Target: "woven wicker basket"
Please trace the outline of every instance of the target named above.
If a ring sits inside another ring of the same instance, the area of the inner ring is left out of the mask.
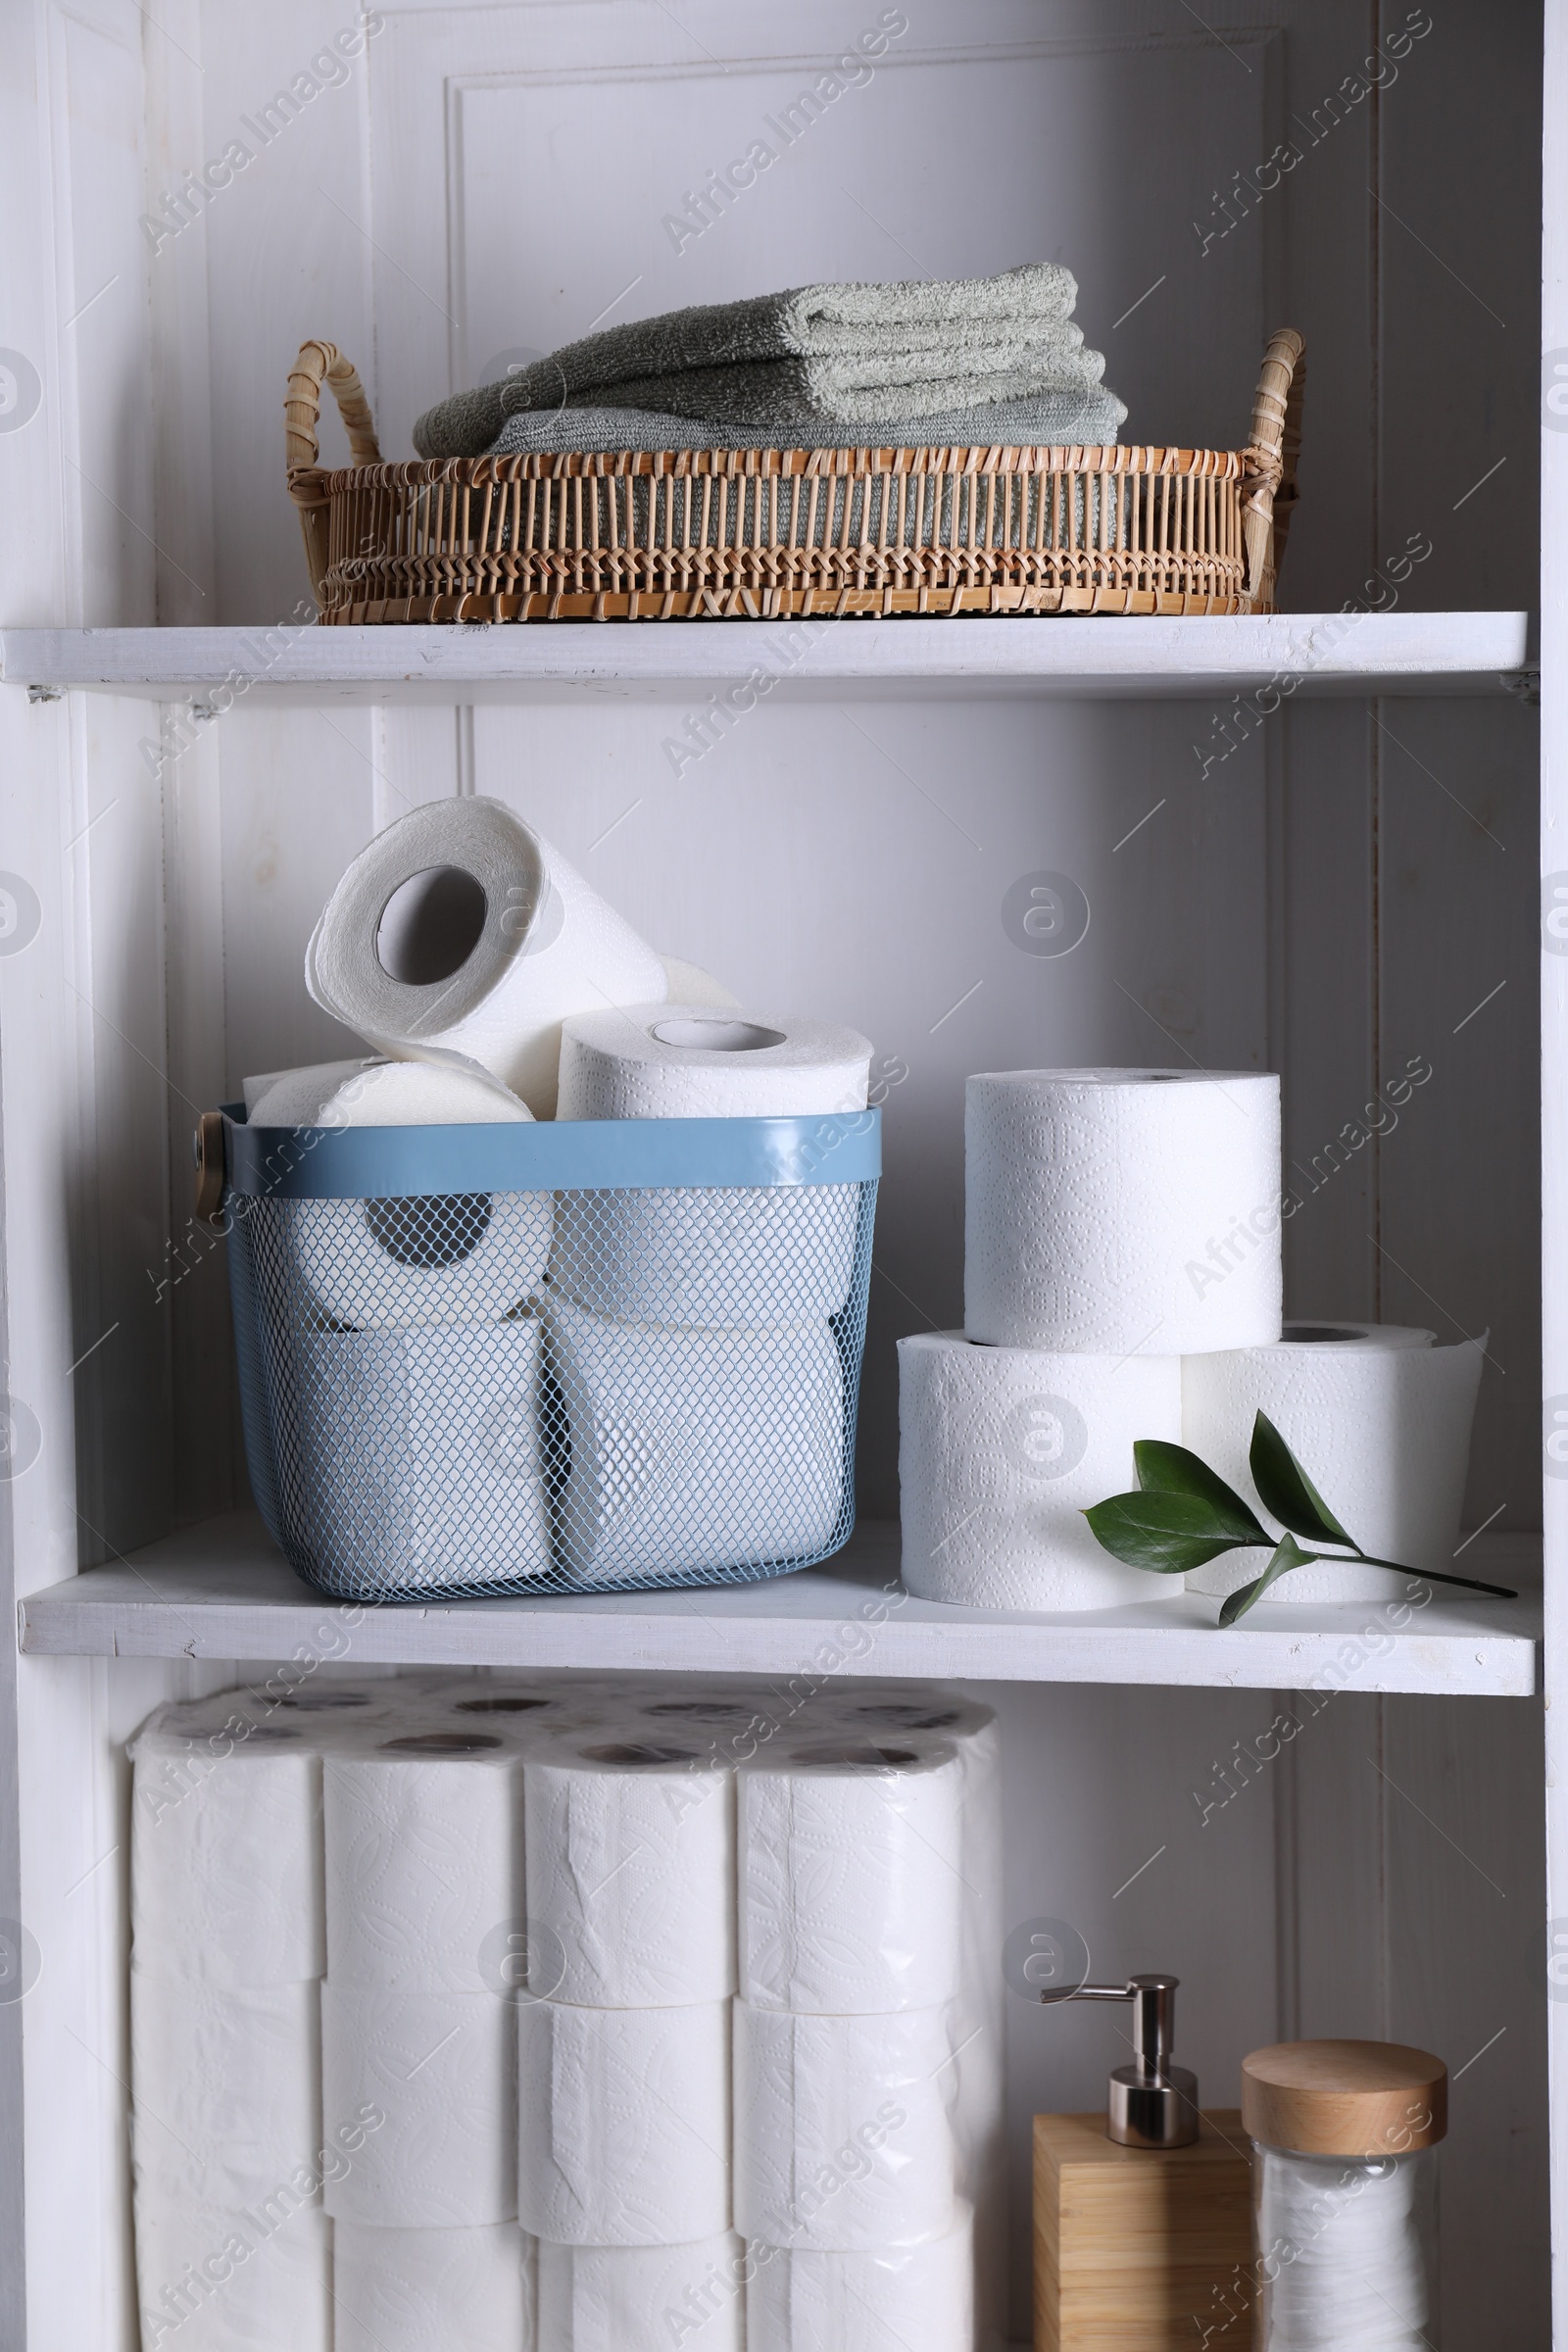
[[[521,455],[384,465],[355,368],[328,343],[303,345],[285,404],[289,490],[300,512],[311,577],[323,623],[376,623],[983,612],[1230,614],[1270,611],[1293,503],[1303,375],[1301,336],[1280,330],[1265,353],[1247,449],[1221,452],[1140,447],[858,449]],[[319,468],[316,433],[322,380],[331,385],[350,436],[352,466]]]

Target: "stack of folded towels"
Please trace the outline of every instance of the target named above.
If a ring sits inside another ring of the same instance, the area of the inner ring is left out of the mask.
[[[1078,290],[1071,272],[1057,264],[1029,264],[990,279],[812,286],[727,304],[693,307],[595,333],[506,378],[439,402],[416,421],[415,447],[428,459],[550,451],[667,450],[757,447],[1033,446],[1113,442],[1127,412],[1102,384],[1104,357],[1084,347],[1082,330],[1070,321]]]

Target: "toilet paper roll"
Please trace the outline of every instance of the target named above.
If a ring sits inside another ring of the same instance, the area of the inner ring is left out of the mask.
[[[670,1003],[706,1007],[729,1008],[738,1005],[738,1001],[725,986],[703,968],[678,958],[665,956],[661,957],[666,976],[666,996]]]
[[[733,1774],[710,1761],[694,1740],[641,1738],[634,1719],[618,1729],[555,1742],[524,1762],[529,1984],[535,1994],[577,2006],[633,2009],[713,2002],[735,1991]]]
[[[740,1010],[728,1016],[696,1002],[624,1005],[621,1009],[588,1009],[563,1021],[558,1116],[564,1118],[768,1117],[851,1112],[865,1109],[871,1043],[848,1027]]]
[[[942,2236],[917,2246],[857,2251],[757,2248],[747,2292],[747,2352],[812,2352],[828,2345],[836,2352],[962,2352],[974,2343],[973,2221],[965,2208],[957,2225]]]
[[[143,2346],[176,2346],[183,2352],[332,2352],[331,2241],[328,2222],[319,2210],[301,2206],[284,2184],[274,2184],[272,2193],[256,2207],[234,2211],[209,2204],[137,2199],[135,2222],[137,2294]]]
[[[538,1421],[539,1322],[521,1319],[477,1327],[300,1334],[288,1354],[291,1381],[276,1402],[284,1454],[297,1470],[295,1516],[323,1575],[362,1576],[368,1564],[389,1590],[460,1592],[507,1576],[544,1573],[551,1565],[548,1512]]]
[[[739,2000],[735,2005],[735,2221],[743,2235],[772,2245],[850,2251],[910,2244],[947,2234],[955,2226],[959,2160],[951,2109],[954,2086],[953,2050],[946,2009],[908,2011],[887,2016],[818,2016],[757,2008]]]
[[[554,2243],[597,2246],[678,2245],[719,2234],[730,2228],[730,2003],[635,2010],[573,2007],[547,2001],[524,2001],[516,2008],[519,2086],[518,2215],[523,2227]]]
[[[899,1341],[903,1582],[920,1597],[973,1607],[1046,1611],[1091,1611],[1163,1597],[1166,1582],[1118,1562],[1099,1545],[1083,1514],[1088,1507],[1136,1485],[1133,1446],[1138,1439],[1182,1440],[1182,1364],[1178,1356],[1080,1354],[973,1344],[956,1333],[932,1333]]]
[[[132,1943],[135,1962],[237,1986],[287,1984],[318,1978],[325,1966],[320,1848],[320,1763],[291,1720],[254,1727],[241,1740],[216,1721],[207,1737],[146,1731],[134,1741],[130,1860]]]
[[[284,1308],[296,1327],[325,1321],[341,1329],[364,1330],[496,1323],[514,1312],[538,1286],[549,1260],[554,1222],[553,1197],[543,1193],[478,1194],[380,1200],[291,1200],[275,1203],[263,1244],[282,1261],[275,1278],[297,1290]]]
[[[746,2251],[738,2235],[727,2233],[685,2245],[650,2247],[597,2247],[539,2244],[539,2339],[542,2352],[666,2352],[677,2343],[686,2352],[742,2352],[745,2337]]]
[[[662,1003],[667,984],[662,960],[581,878],[563,857],[500,802],[483,797],[436,802],[414,809],[378,835],[348,868],[318,923],[305,962],[307,985],[316,1003],[381,1052],[398,1058],[480,1066],[520,1096],[538,1118],[555,1114],[561,1020],[571,1013],[608,1004]]]
[[[1178,1355],[1260,1345],[1278,1340],[1281,1323],[1279,1081],[1275,1076],[1085,1068],[973,1075],[966,1088],[965,1334],[986,1344],[1076,1353]]]
[[[845,1485],[843,1374],[833,1332],[825,1322],[780,1331],[685,1331],[615,1322],[554,1299],[547,1308],[547,1355],[569,1435],[570,1463],[558,1503],[557,1545],[560,1562],[579,1576],[633,1583],[664,1576],[810,1558],[828,1547],[840,1523]]]
[[[558,1208],[550,1269],[550,1284],[572,1301],[596,1313],[625,1321],[702,1329],[768,1329],[814,1320],[825,1322],[846,1306],[854,1278],[862,1196],[859,1184],[700,1189],[581,1195]]]
[[[247,1124],[259,1127],[323,1127],[332,1128],[529,1122],[534,1116],[524,1103],[486,1072],[418,1062],[369,1059],[360,1062],[338,1062],[274,1073],[268,1081],[246,1080]],[[261,1088],[253,1102],[251,1089]]]
[[[393,1986],[459,1993],[493,1990],[493,1973],[487,1973],[486,1936],[523,1912],[522,1792],[518,1760],[499,1732],[480,1724],[453,1733],[414,1731],[398,1740],[364,1757],[330,1757],[324,1766],[323,1796],[328,1974],[345,1997],[353,1987]]]
[[[468,2230],[389,2230],[342,2220],[333,2225],[334,2352],[532,2352],[535,2341],[534,2243],[513,2223]]]
[[[318,2172],[321,2147],[318,1989],[314,1982],[267,1988],[218,1985],[199,1977],[133,1966],[130,1972],[132,2155],[138,2192],[238,2208],[265,2197],[277,2185]]]
[[[1415,1570],[1448,1571],[1458,1544],[1470,1437],[1487,1335],[1453,1346],[1431,1346],[1432,1334],[1396,1327],[1292,1325],[1276,1346],[1186,1360],[1182,1372],[1184,1442],[1272,1524],[1250,1480],[1249,1454],[1255,1416],[1260,1409],[1273,1422],[1337,1518],[1365,1551]],[[1403,1589],[1387,1570],[1325,1562],[1286,1572],[1268,1591],[1268,1601],[1325,1602],[1398,1599]],[[1223,1596],[1257,1578],[1267,1560],[1263,1551],[1227,1553],[1185,1578],[1188,1590]]]
[[[955,1745],[930,1734],[802,1736],[743,1766],[738,1777],[740,1990],[746,2002],[760,2007],[841,2015],[929,2009],[953,1997],[958,1988],[962,1906],[962,1767]]]
[[[472,2229],[516,2218],[516,2106],[514,2073],[514,2003],[493,1991],[466,1994],[328,1982],[321,1986],[322,2119],[328,2146],[345,2131],[363,2130],[364,2141],[348,2168],[325,2180],[324,2203],[332,2217],[391,2229]]]

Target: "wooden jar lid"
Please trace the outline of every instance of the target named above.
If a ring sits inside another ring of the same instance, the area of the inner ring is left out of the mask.
[[[1407,2154],[1433,2145],[1446,2134],[1446,2066],[1432,2054],[1402,2045],[1357,2040],[1313,2040],[1278,2044],[1251,2053],[1243,2062],[1243,2120],[1250,2136],[1270,2146],[1298,2152],[1363,2158]]]

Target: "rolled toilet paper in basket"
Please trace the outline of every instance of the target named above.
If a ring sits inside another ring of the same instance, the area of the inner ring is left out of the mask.
[[[662,1002],[668,984],[662,959],[583,880],[563,857],[502,803],[484,797],[443,801],[416,808],[376,836],[346,871],[317,925],[306,957],[306,981],[315,1002],[379,1051],[395,1057],[486,1068],[544,1118],[555,1112],[561,1022],[566,1014],[605,1004]]]
[[[724,2233],[685,2245],[614,2247],[538,2244],[540,2352],[668,2352],[676,2344],[685,2352],[744,2352],[746,2308],[746,2251],[738,2234]]]
[[[517,2183],[518,2217],[524,2228],[555,2243],[593,2246],[676,2246],[722,2233],[730,2228],[730,2002],[649,2009],[597,2009],[525,1999],[516,2006],[519,2126]]]
[[[1387,1325],[1295,1325],[1276,1346],[1186,1360],[1182,1370],[1184,1442],[1269,1521],[1251,1481],[1248,1458],[1256,1412],[1272,1420],[1335,1516],[1364,1551],[1417,1571],[1449,1572],[1458,1541],[1473,1417],[1488,1334],[1453,1346],[1434,1347],[1432,1333]],[[1389,1571],[1327,1560],[1286,1572],[1268,1591],[1268,1601],[1328,1602],[1399,1599],[1403,1587]],[[1254,1580],[1265,1562],[1261,1551],[1226,1553],[1186,1577],[1187,1590],[1222,1596]]]
[[[808,1734],[771,1744],[739,1771],[737,1783],[740,1991],[753,2006],[839,2015],[931,2009],[958,1991],[963,1903],[963,1767],[955,1744],[929,1733],[870,1735]]]
[[[745,2237],[771,2245],[853,2251],[916,2243],[948,2233],[957,2219],[958,2149],[951,2112],[955,2083],[949,2013],[944,2007],[878,2016],[819,2016],[758,2008],[735,2002],[735,2224]]]
[[[569,1440],[569,1466],[557,1505],[557,1558],[575,1575],[609,1584],[811,1559],[831,1548],[845,1505],[844,1381],[835,1335],[824,1320],[779,1330],[684,1330],[612,1321],[561,1299],[547,1304],[547,1358]]]
[[[130,1894],[133,1962],[235,1986],[278,1986],[318,1978],[326,1965],[320,1857],[321,1764],[296,1722],[248,1726],[242,1738],[222,1727],[235,1711],[226,1698],[207,1737],[166,1728],[168,1711],[161,1711],[132,1742]]]
[[[513,2220],[516,2212],[516,2100],[514,2074],[514,2002],[500,1991],[447,1992],[365,1984],[334,1984],[329,1978],[321,1986],[322,2121],[328,2147],[354,2130],[365,2135],[348,2165],[325,2181],[324,2204],[332,2217],[399,2229],[471,2229]]]
[[[526,1192],[370,1199],[293,1199],[263,1204],[270,1221],[256,1244],[258,1260],[272,1259],[272,1281],[286,1293],[278,1304],[291,1326],[366,1330],[499,1323],[521,1308],[542,1279],[549,1259],[554,1222],[553,1196]]]
[[[323,1774],[323,1799],[328,1975],[345,1997],[357,1985],[495,1996],[496,1981],[487,1938],[524,1910],[522,1787],[516,1750],[493,1728],[460,1732],[416,1731],[386,1740],[371,1754],[328,1757]]]
[[[286,2183],[277,2183],[265,2206],[234,2210],[209,2202],[136,2200],[136,2299],[144,2317],[141,2343],[174,2345],[184,2352],[333,2352],[331,2228],[319,2208],[295,2203]],[[192,2273],[209,2291],[191,2291]]]
[[[391,2230],[340,2219],[333,2224],[334,2352],[530,2352],[535,2340],[535,2247],[514,2222],[473,2229]]]
[[[639,1738],[636,1724],[550,1740],[524,1762],[529,1986],[536,1995],[578,2006],[633,2009],[723,2000],[735,1990],[734,1870],[734,1778],[694,1740]]]
[[[165,1970],[133,1966],[130,1972],[132,2158],[137,2193],[237,2209],[270,2195],[278,2185],[318,2172],[322,2144],[319,2077],[318,1986],[313,1982],[268,1987],[220,1985],[179,1970],[183,1955],[171,1950]]]
[[[1182,1365],[1178,1356],[1077,1354],[973,1344],[956,1333],[932,1333],[899,1341],[903,1582],[918,1597],[973,1607],[1070,1612],[1113,1607],[1163,1597],[1169,1582],[1118,1562],[1098,1544],[1083,1513],[1090,1506],[1136,1486],[1133,1444],[1142,1439],[1182,1442]]]
[[[835,2352],[966,2352],[974,2341],[973,2218],[964,2206],[956,2228],[919,2245],[849,2251],[755,2247],[747,2293],[747,2352],[810,2352],[830,2345]]]
[[[408,1125],[531,1122],[533,1115],[525,1104],[486,1071],[427,1063],[368,1058],[360,1062],[337,1062],[273,1073],[268,1081],[245,1080],[248,1126],[337,1129]]]
[[[1272,1075],[1108,1069],[994,1072],[969,1078],[966,1089],[965,1334],[990,1345],[1080,1353],[1175,1355],[1266,1344],[1278,1340],[1281,1323],[1279,1081]]]
[[[550,1531],[539,1423],[540,1324],[531,1318],[477,1326],[298,1334],[288,1351],[289,1373],[275,1403],[285,1502],[294,1490],[293,1523],[310,1546],[318,1578],[362,1587],[369,1576],[383,1592],[458,1592],[550,1570]]]
[[[580,1198],[561,1210],[551,1268],[552,1281],[585,1308],[627,1320],[713,1327],[762,1327],[838,1314],[847,1301],[853,1278],[860,1200],[858,1184],[636,1191]],[[846,1027],[737,1011],[730,1018],[695,1003],[578,1014],[563,1024],[560,1116],[566,1118],[621,1119],[803,1116],[865,1110],[871,1043]]]

